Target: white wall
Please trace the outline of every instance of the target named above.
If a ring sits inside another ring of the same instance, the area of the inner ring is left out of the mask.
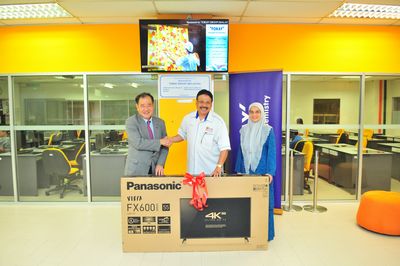
[[[400,97],[400,79],[396,80],[388,81],[387,86],[387,120],[387,124],[392,124],[392,108],[393,98],[396,97]]]
[[[291,124],[295,124],[297,117],[302,117],[305,124],[313,124],[313,99],[340,99],[340,124],[357,124],[358,122],[360,88],[359,81],[354,81],[328,80],[326,81],[293,81],[291,92],[291,115],[290,113]]]
[[[366,81],[365,91],[364,114],[364,123],[367,124],[378,124],[379,118],[379,80],[372,80],[370,81]]]

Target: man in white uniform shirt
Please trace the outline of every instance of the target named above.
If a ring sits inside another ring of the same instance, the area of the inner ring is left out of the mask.
[[[188,168],[187,171],[191,174],[197,175],[203,172],[207,175],[216,176],[221,176],[223,165],[228,155],[228,152],[231,148],[227,128],[222,118],[217,114],[211,111],[213,96],[211,92],[207,90],[200,90],[196,97],[196,106],[197,110],[186,115],[183,119],[177,135],[171,138],[173,143],[187,140],[188,144],[188,153],[187,151],[188,160],[187,164]]]

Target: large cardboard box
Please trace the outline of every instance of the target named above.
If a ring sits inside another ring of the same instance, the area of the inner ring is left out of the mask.
[[[160,178],[146,177],[121,177],[122,235],[124,252],[155,252],[178,251],[210,251],[233,250],[267,250],[268,226],[268,205],[269,191],[267,178],[260,176],[236,176],[216,178],[207,177],[206,182],[208,189],[208,207],[201,211],[197,210],[189,204],[192,194],[192,187],[182,184],[183,177],[164,177]]]

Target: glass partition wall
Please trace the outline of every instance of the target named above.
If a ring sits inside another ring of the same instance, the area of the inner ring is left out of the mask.
[[[358,144],[357,133],[359,129],[359,106],[361,77],[344,75],[291,75],[290,108],[290,148],[295,150],[294,159],[294,200],[311,200],[314,192],[313,184],[316,177],[314,172],[315,160],[315,151],[319,151],[318,176],[318,198],[324,200],[333,199],[337,200],[356,199],[356,187],[358,183],[358,161],[357,150]]]
[[[84,133],[83,82],[83,75],[49,75],[47,76],[21,76],[13,78],[13,95],[16,160],[16,169],[19,201],[87,201],[83,193],[83,170],[82,159],[85,149]]]
[[[22,201],[120,201],[119,178],[123,174],[127,152],[125,128],[125,120],[136,112],[134,97],[141,92],[151,92],[155,98],[155,115],[158,115],[158,74],[86,74],[59,75],[28,75],[0,76],[0,133],[0,141],[12,139],[11,150],[0,151],[0,201],[11,201],[15,199],[14,190],[18,191],[17,200]],[[287,130],[290,142],[297,133],[305,142],[295,147],[294,166],[294,200],[311,201],[313,194],[314,171],[304,171],[304,167],[312,169],[315,164],[314,150],[319,150],[318,196],[320,200],[354,200],[362,193],[371,189],[380,189],[400,191],[399,165],[400,121],[400,75],[325,74],[285,73],[283,80],[282,121],[283,199],[286,199],[286,151],[291,149],[284,144]],[[213,107],[229,124],[229,74],[217,74],[212,76],[215,98],[218,104]],[[311,143],[313,152],[308,164],[309,151],[303,148],[306,141]],[[60,188],[68,186],[75,188],[62,194]],[[10,85],[12,98],[8,99]],[[63,168],[66,163],[68,172]]]
[[[363,173],[362,192],[368,189],[372,186],[376,186],[380,189],[400,192],[400,76],[366,75],[364,105],[364,142],[367,148],[363,157]],[[377,168],[375,173],[366,171],[369,166]]]
[[[124,175],[124,171],[125,163],[128,151],[127,142],[127,135],[125,131],[125,120],[130,116],[137,113],[136,109],[135,100],[136,95],[142,92],[147,92],[153,95],[155,101],[154,115],[158,117],[158,76],[153,74],[139,74],[135,75],[88,75],[88,82],[89,117],[90,155],[90,167],[91,195],[93,201],[120,201],[120,177]]]
[[[5,76],[1,77],[0,75],[0,201],[13,201],[14,199],[12,168],[11,153],[10,128],[10,117],[9,104],[8,81],[8,77]]]

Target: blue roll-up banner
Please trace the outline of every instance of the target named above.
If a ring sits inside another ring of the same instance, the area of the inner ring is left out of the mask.
[[[232,150],[230,155],[231,161],[231,167],[234,168],[240,141],[239,131],[243,125],[247,123],[248,117],[248,108],[251,103],[255,102],[259,102],[263,104],[266,116],[266,122],[273,127],[276,139],[276,174],[273,182],[275,194],[275,208],[281,208],[281,194],[282,172],[281,152],[282,134],[282,71],[274,71],[270,72],[242,73],[229,75],[230,80],[229,84],[230,90],[230,137]]]

